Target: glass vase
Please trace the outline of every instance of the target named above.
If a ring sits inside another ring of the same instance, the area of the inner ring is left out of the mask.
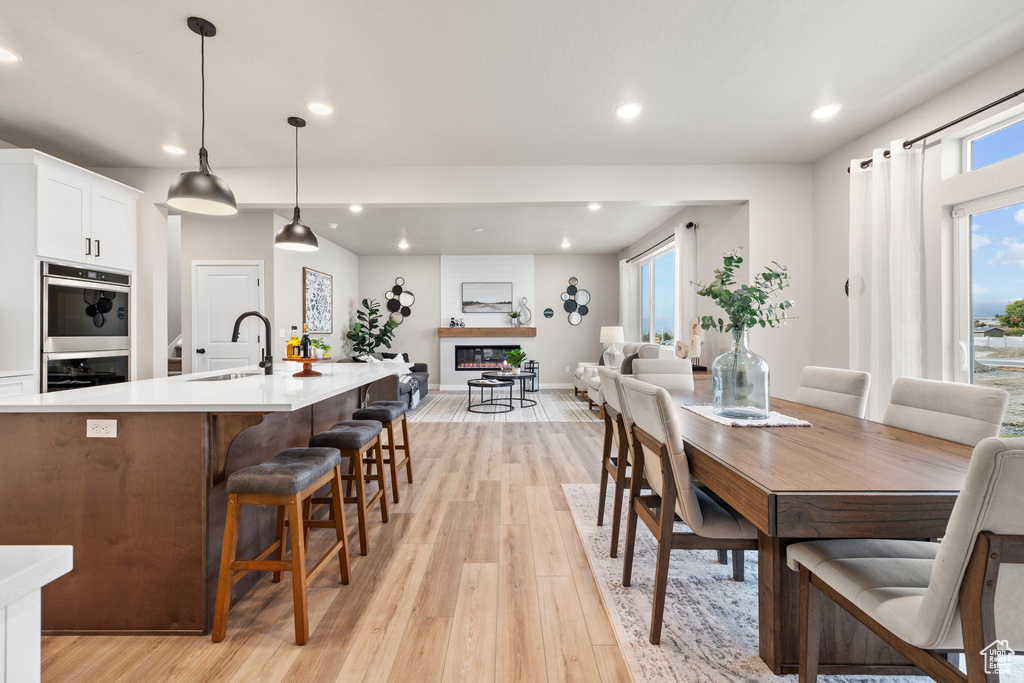
[[[712,367],[713,393],[713,409],[716,414],[727,418],[742,419],[763,420],[768,418],[770,413],[769,365],[763,358],[751,352],[748,347],[748,329],[733,328],[732,333],[733,342],[730,350],[714,360]]]

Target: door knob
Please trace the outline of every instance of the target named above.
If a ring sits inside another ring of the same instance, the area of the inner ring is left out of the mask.
[[[205,354],[206,351],[205,348],[197,348],[196,351],[196,353],[201,354]]]

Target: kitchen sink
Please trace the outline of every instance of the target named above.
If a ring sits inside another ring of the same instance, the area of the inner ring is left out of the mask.
[[[245,372],[243,373],[232,373],[186,380],[190,382],[200,382],[223,381],[255,376],[265,374],[261,372]]]

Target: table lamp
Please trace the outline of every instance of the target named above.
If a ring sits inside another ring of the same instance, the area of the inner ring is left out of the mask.
[[[600,329],[600,343],[607,345],[603,354],[603,360],[605,365],[612,368],[619,368],[623,359],[623,355],[618,345],[625,343],[624,334],[624,329],[620,326],[602,326]]]

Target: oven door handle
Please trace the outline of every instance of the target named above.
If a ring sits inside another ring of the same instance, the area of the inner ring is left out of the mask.
[[[131,289],[129,285],[125,285],[91,280],[83,280],[48,276],[44,276],[43,281],[44,287],[51,285],[55,285],[86,289],[108,291],[126,293],[130,293]]]

